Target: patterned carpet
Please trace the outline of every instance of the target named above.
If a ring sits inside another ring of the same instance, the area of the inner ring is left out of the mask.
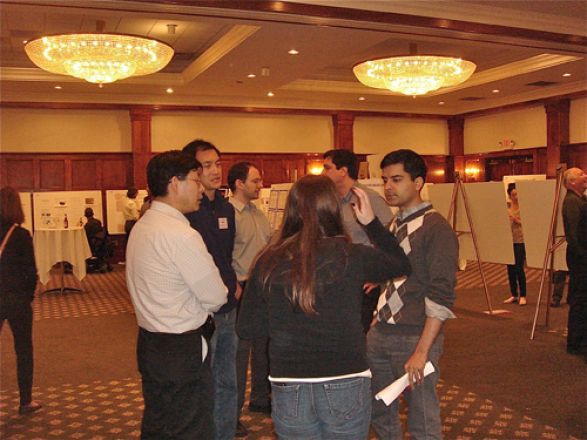
[[[14,377],[14,357],[10,332],[4,331],[2,335],[2,380],[0,392],[0,439],[138,439],[143,406],[139,377],[131,360],[119,359],[128,373],[127,377],[103,377],[99,380],[81,381],[76,378],[55,384],[37,373],[35,381],[34,396],[45,405],[40,412],[20,417],[17,412],[18,394]],[[550,426],[527,415],[523,408],[509,408],[459,386],[441,381],[438,388],[441,401],[444,437],[448,439],[463,440],[492,439],[498,440],[521,439],[580,440],[555,426]],[[34,305],[34,319],[46,326],[59,326],[61,322],[83,327],[88,320],[93,319],[107,324],[117,315],[131,326],[135,323],[132,308],[125,285],[123,267],[117,267],[114,272],[103,274],[89,274],[83,282],[84,293],[48,294],[38,293]],[[245,407],[241,419],[249,432],[248,439],[275,439],[270,416],[248,412]],[[476,264],[470,264],[466,271],[459,273],[458,289],[469,289],[481,286]],[[483,264],[489,285],[502,287],[508,282],[504,266]],[[537,281],[540,271],[527,271],[528,280]],[[36,333],[35,345],[42,344],[46,335]],[[65,285],[76,285],[71,276],[66,276]],[[73,348],[61,345],[55,349],[71,352]],[[47,288],[59,283],[55,275]],[[134,344],[133,338],[127,338],[126,345]],[[402,416],[405,423],[405,412]]]

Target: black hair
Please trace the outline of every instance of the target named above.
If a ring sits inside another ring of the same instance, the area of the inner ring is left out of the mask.
[[[94,212],[92,208],[90,207],[86,207],[84,211],[84,216],[88,218],[90,218],[94,216]]]
[[[346,166],[349,177],[354,180],[358,180],[358,160],[356,155],[352,152],[348,150],[342,149],[333,149],[324,153],[323,158],[325,159],[330,158],[338,170],[339,169]]]
[[[507,189],[507,193],[509,197],[514,189],[516,189],[516,183],[514,182],[512,182],[508,184]]]
[[[129,187],[127,191],[126,197],[133,199],[138,195],[138,190],[134,187]]]
[[[192,141],[182,148],[182,152],[194,157],[196,156],[197,152],[202,151],[214,150],[220,158],[220,151],[211,143],[202,139],[197,139]]]
[[[399,164],[403,164],[404,169],[410,176],[413,181],[420,176],[424,182],[426,181],[427,167],[424,158],[412,150],[406,149],[399,149],[389,153],[381,160],[380,168],[383,169],[390,165]]]
[[[168,191],[168,185],[171,178],[175,176],[182,180],[186,177],[189,172],[201,168],[201,164],[196,160],[194,155],[189,155],[177,150],[172,150],[154,156],[149,162],[147,166],[147,179],[150,192],[153,197],[158,197],[167,195]]]
[[[234,193],[236,188],[236,180],[240,180],[244,183],[248,176],[249,171],[251,167],[255,167],[252,163],[248,162],[238,162],[231,167],[228,173],[227,179],[230,190]]]

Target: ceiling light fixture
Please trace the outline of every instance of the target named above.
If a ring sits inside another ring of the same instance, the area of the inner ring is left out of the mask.
[[[55,89],[60,90],[62,89],[62,86],[56,85],[58,86],[54,86]]]
[[[252,73],[251,73],[247,75],[247,78],[255,78],[256,76],[256,74]]]
[[[292,49],[288,51],[288,54],[292,55],[296,55],[299,54],[299,50],[298,52],[296,49]]]
[[[494,89],[493,88],[492,93],[498,93],[501,91],[498,89]]]
[[[565,73],[561,76],[565,77],[569,77],[573,75],[570,73]]]
[[[377,59],[363,62],[353,66],[353,72],[360,82],[369,87],[384,89],[410,96],[419,96],[443,87],[453,86],[464,82],[472,75],[476,68],[475,63],[457,58],[437,56],[410,55]],[[415,48],[412,44],[410,53],[415,53]]]
[[[166,93],[170,94],[174,93],[174,92],[173,88],[170,87],[166,89]]]
[[[274,95],[274,93],[270,91],[267,93],[268,98],[269,97],[273,97]]]
[[[90,82],[99,84],[110,83],[130,77],[152,74],[164,68],[172,58],[174,51],[172,47],[164,43],[154,40],[141,37],[120,34],[88,33],[86,34],[66,34],[43,37],[29,41],[25,46],[25,51],[33,63],[42,69],[54,73],[73,76]]]
[[[364,101],[366,98],[362,96],[357,99],[360,101]]]

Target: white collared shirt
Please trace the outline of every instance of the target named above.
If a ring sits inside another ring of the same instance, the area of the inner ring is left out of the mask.
[[[126,275],[128,289],[135,309],[138,325],[150,332],[180,333],[199,328],[211,313],[217,311],[227,300],[227,289],[223,283],[218,270],[199,233],[191,227],[184,215],[176,209],[163,202],[153,201],[151,207],[134,227],[128,243],[126,258]]]

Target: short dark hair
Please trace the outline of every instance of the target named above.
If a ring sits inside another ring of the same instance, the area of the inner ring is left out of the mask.
[[[512,194],[511,193],[515,188],[516,190],[516,183],[514,182],[512,182],[508,184],[507,188],[507,192],[508,196]]]
[[[129,198],[134,199],[138,195],[138,191],[135,187],[132,187],[128,188],[126,196]]]
[[[380,166],[381,170],[390,165],[399,164],[403,164],[404,169],[410,176],[413,181],[418,177],[422,178],[424,182],[426,181],[427,167],[424,158],[412,150],[406,149],[400,149],[391,152],[386,155],[381,162]]]
[[[90,218],[94,216],[94,212],[92,208],[90,207],[86,207],[84,211],[84,216],[88,218]]]
[[[150,192],[153,197],[165,196],[168,192],[168,185],[171,178],[175,176],[183,180],[189,172],[201,168],[201,164],[195,159],[195,155],[189,155],[177,150],[172,150],[154,156],[149,162],[147,166],[147,179]]]
[[[235,164],[229,170],[227,179],[229,188],[234,193],[236,189],[236,180],[240,180],[244,183],[248,176],[249,171],[251,167],[255,167],[252,163],[243,161]]]
[[[21,225],[24,221],[24,212],[22,208],[20,197],[18,193],[14,188],[8,186],[2,188],[0,191],[0,220],[2,223],[15,224]]]
[[[214,150],[220,158],[220,151],[211,143],[202,139],[197,139],[192,141],[182,148],[182,152],[194,157],[194,159],[198,151],[203,151]]]
[[[358,180],[358,160],[356,155],[352,152],[348,150],[342,149],[333,149],[324,153],[323,158],[325,159],[330,158],[338,170],[339,169],[346,166],[348,174],[353,180]]]

